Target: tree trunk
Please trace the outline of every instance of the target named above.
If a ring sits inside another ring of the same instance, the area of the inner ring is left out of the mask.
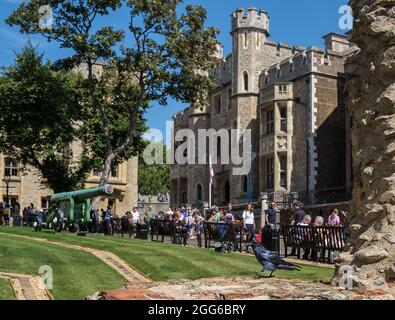
[[[393,282],[395,278],[395,140],[395,0],[350,0],[355,20],[352,39],[362,51],[346,67],[346,72],[349,79],[348,83],[349,99],[348,106],[353,119],[351,138],[352,144],[353,168],[354,173],[352,211],[350,215],[350,237],[346,251],[340,255],[336,270],[335,283],[344,276],[340,270],[340,266],[350,266],[349,270],[353,271],[352,282],[354,287],[367,289],[386,286],[388,282]]]
[[[113,159],[114,161],[114,155],[115,154],[111,153],[107,155],[104,162],[102,174],[100,178],[99,186],[102,186],[108,183],[109,178],[111,170],[112,164]],[[97,210],[98,209],[101,198],[102,197],[96,197],[93,202],[92,204],[92,208],[95,210]]]

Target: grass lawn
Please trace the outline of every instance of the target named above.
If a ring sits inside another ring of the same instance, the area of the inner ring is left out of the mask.
[[[153,280],[186,279],[195,279],[222,276],[224,277],[245,276],[255,275],[261,268],[254,256],[241,255],[237,254],[217,253],[212,249],[187,248],[180,246],[171,244],[152,242],[145,240],[141,240],[116,237],[79,237],[74,234],[65,233],[57,234],[45,232],[37,233],[30,229],[24,228],[0,228],[0,233],[11,233],[39,237],[62,242],[81,245],[102,250],[106,250],[114,253],[131,265]],[[305,280],[328,280],[333,274],[333,269],[322,267],[303,265],[302,271],[279,271],[275,273],[275,277]]]
[[[15,297],[10,283],[8,279],[0,278],[0,300],[15,300]]]
[[[83,299],[87,296],[97,291],[121,288],[125,281],[118,273],[91,254],[61,247],[51,244],[45,244],[20,238],[10,237],[4,234],[0,233],[0,271],[34,275],[38,275],[39,266],[48,265],[52,267],[53,271],[53,289],[51,292],[55,299]]]

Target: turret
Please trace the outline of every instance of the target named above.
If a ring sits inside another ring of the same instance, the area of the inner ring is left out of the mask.
[[[232,94],[257,94],[258,90],[258,79],[259,69],[257,61],[259,60],[258,57],[262,56],[266,41],[269,35],[269,16],[265,10],[258,10],[252,7],[247,9],[246,13],[244,9],[239,9],[231,14],[233,47],[232,53],[233,65],[233,83]]]
[[[244,29],[248,29],[260,31],[265,33],[268,38],[269,34],[269,17],[266,11],[262,9],[258,11],[255,7],[251,7],[247,9],[246,13],[243,8],[241,8],[232,13],[231,17],[232,19],[232,35],[236,30],[237,32],[240,28]]]

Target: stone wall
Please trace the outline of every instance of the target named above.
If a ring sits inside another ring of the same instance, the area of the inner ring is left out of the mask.
[[[317,131],[316,144],[318,168],[317,171],[316,190],[319,190],[342,187],[346,185],[346,164],[345,119],[345,108],[343,96],[344,86],[344,79],[339,77],[333,78],[326,76],[317,76],[316,89],[317,105]]]
[[[354,285],[360,287],[382,287],[395,280],[395,118],[395,0],[350,0],[354,15],[354,28],[352,32],[352,41],[356,43],[361,50],[360,54],[346,67],[350,78],[348,86],[349,96],[348,106],[353,119],[352,130],[352,147],[354,178],[352,212],[350,231],[351,235],[347,252],[341,255],[338,266],[338,277],[340,277],[339,271],[340,265],[350,265],[354,271]]]

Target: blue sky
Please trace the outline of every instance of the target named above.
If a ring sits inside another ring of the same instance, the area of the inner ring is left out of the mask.
[[[272,40],[307,47],[313,45],[323,47],[322,36],[330,32],[345,33],[339,27],[338,22],[341,16],[339,9],[342,5],[347,4],[349,0],[224,0],[186,0],[184,4],[199,4],[205,7],[208,12],[207,25],[214,25],[220,30],[219,39],[224,47],[224,54],[227,55],[231,50],[230,23],[230,14],[238,8],[256,7],[266,9],[270,16],[270,31]],[[14,52],[20,50],[29,37],[19,34],[17,29],[9,27],[3,22],[13,10],[17,8],[19,0],[0,0],[0,65],[8,65],[14,62]],[[186,106],[174,101],[169,101],[169,105],[165,107],[153,105],[146,114],[148,126],[165,132],[165,122],[171,119],[172,114]],[[40,51],[44,53],[45,57],[53,61],[61,57],[69,55],[71,51],[60,49],[56,43],[49,43],[39,36],[31,36],[30,40],[37,45]],[[112,25],[117,28],[127,28],[128,22],[128,14],[126,9],[117,14],[104,18],[98,23]]]

